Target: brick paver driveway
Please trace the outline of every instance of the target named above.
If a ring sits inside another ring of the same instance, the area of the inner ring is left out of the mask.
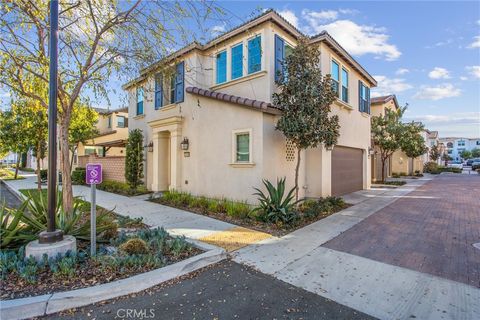
[[[324,244],[325,247],[434,275],[475,286],[480,288],[480,250],[473,247],[472,244],[480,242],[480,176],[451,174],[440,176],[436,178],[364,220],[347,231]]]

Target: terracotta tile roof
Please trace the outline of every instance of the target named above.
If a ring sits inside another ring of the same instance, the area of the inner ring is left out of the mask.
[[[391,99],[395,99],[395,95],[385,95],[387,96],[383,96],[371,98],[371,103],[384,103],[390,101]]]
[[[273,114],[278,114],[281,112],[280,109],[272,105],[271,103],[242,97],[232,95],[220,92],[203,89],[196,87],[187,87],[185,92],[206,97],[218,100],[240,105],[250,107],[265,112]]]

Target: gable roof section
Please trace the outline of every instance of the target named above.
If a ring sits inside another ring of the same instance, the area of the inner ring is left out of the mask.
[[[251,108],[260,111],[271,114],[280,114],[281,111],[270,103],[258,100],[255,100],[232,95],[223,93],[216,91],[207,90],[196,87],[187,87],[185,92],[189,93],[221,101],[228,102],[234,104]]]
[[[396,96],[396,95],[391,94],[393,95],[389,95],[377,97],[371,98],[371,104],[383,104],[388,102],[392,100],[394,101],[394,105],[398,110],[399,106]]]
[[[137,83],[145,80],[148,74],[167,62],[169,62],[193,50],[197,50],[204,51],[229,39],[241,33],[246,32],[252,28],[266,22],[270,21],[275,23],[285,31],[296,38],[307,37],[273,9],[269,9],[263,13],[228,31],[214,38],[205,44],[201,44],[195,41],[176,51],[155,63],[145,68],[140,71],[140,76],[128,82],[121,87],[127,89]],[[372,87],[377,85],[376,80],[327,32],[324,31],[319,34],[309,38],[311,43],[324,42],[341,57],[347,60],[351,67],[355,69],[365,77],[369,82]]]

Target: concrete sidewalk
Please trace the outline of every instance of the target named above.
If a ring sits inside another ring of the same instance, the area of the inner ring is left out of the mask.
[[[348,202],[358,204],[278,239],[269,239],[239,250],[235,253],[234,261],[246,264],[286,282],[381,319],[477,319],[480,312],[480,289],[449,280],[342,252],[322,247],[322,244],[335,237],[399,198],[412,197],[409,193],[429,181],[430,176],[424,178],[410,181],[407,185],[394,189],[376,189],[360,191],[345,197]],[[415,198],[432,198],[432,194],[415,195]]]
[[[184,236],[191,239],[198,239],[220,231],[224,231],[236,227],[235,225],[200,215],[151,202],[142,200],[135,197],[128,197],[99,190],[97,190],[97,205],[113,211],[121,215],[127,215],[133,218],[142,218],[145,223],[153,227],[164,227],[170,234],[175,235]],[[34,174],[21,173],[26,178],[22,180],[10,180],[5,182],[9,189],[19,194],[19,190],[36,188],[36,178]],[[90,201],[90,188],[86,186],[81,186],[75,185],[73,188],[74,196],[82,197],[85,201]]]

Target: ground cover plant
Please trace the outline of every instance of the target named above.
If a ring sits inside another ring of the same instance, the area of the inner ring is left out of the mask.
[[[44,258],[39,262],[32,258],[25,257],[25,245],[38,237],[38,233],[46,229],[46,190],[39,191],[35,190],[20,190],[27,197],[18,208],[8,208],[4,205],[0,207],[0,269],[1,277],[0,282],[1,292],[0,299],[9,299],[75,289],[112,281],[158,268],[194,255],[200,252],[183,238],[172,237],[163,229],[150,229],[138,218],[123,217],[101,207],[97,207],[97,256],[93,257],[89,256],[90,248],[90,203],[75,197],[72,212],[65,212],[62,207],[61,194],[59,194],[56,215],[57,228],[61,228],[65,234],[74,235],[77,240],[77,252],[72,252],[64,256]]]
[[[15,180],[15,174],[13,171],[7,168],[0,168],[0,179],[5,180]],[[17,177],[16,179],[24,179],[24,177],[23,176],[17,175]]]
[[[150,199],[151,201],[208,216],[242,226],[279,236],[286,234],[313,222],[324,218],[349,206],[341,198],[330,197],[313,200],[305,200],[301,202],[294,201],[294,188],[286,192],[284,179],[279,179],[276,186],[268,181],[264,181],[266,192],[258,189],[256,194],[259,198],[259,205],[255,208],[246,202],[239,202],[223,198],[221,199],[209,198],[201,196],[197,197],[189,193],[172,190],[165,192],[159,197]]]
[[[402,180],[398,181],[387,181],[383,184],[387,185],[400,186],[407,184],[406,183],[406,181],[401,181]]]
[[[151,192],[143,185],[139,185],[134,189],[133,189],[126,183],[121,182],[117,181],[108,180],[104,180],[101,184],[97,185],[97,189],[118,194],[126,196],[134,196],[138,195],[147,194]]]

